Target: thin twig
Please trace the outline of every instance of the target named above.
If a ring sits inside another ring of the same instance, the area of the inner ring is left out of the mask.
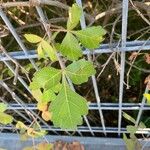
[[[37,0],[39,1],[35,0],[29,0],[31,1],[22,2],[24,1],[20,2],[10,2],[2,3],[1,1],[0,6],[2,8],[4,8],[17,7],[15,6],[20,7],[29,7],[42,5],[42,4],[54,6],[65,9],[66,10],[70,9],[69,8],[69,6],[65,4],[58,1],[48,0]]]
[[[128,84],[127,88],[128,90],[130,86],[129,85],[129,75],[131,71],[133,65],[138,55],[142,49],[142,48],[150,38],[150,36],[144,43],[141,47],[137,53],[137,54],[133,59],[133,61],[132,61],[129,69],[127,73],[127,86]]]
[[[140,11],[134,4],[132,0],[129,0],[133,7],[133,8],[140,16],[148,25],[150,25],[150,21],[146,18],[145,17]]]
[[[13,58],[8,54],[4,47],[0,44],[0,49],[6,56],[7,57],[16,65],[15,74],[14,84],[15,82],[16,84],[16,80],[18,77],[18,68],[20,67],[22,69],[26,76],[30,83],[30,81],[31,81],[28,75],[28,71],[26,71],[24,67],[23,67]]]

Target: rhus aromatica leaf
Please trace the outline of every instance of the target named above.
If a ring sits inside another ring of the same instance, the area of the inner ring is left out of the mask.
[[[72,33],[68,32],[67,33],[61,44],[60,48],[60,52],[70,60],[76,60],[80,57],[82,56],[82,52],[77,39],[76,38]]]
[[[80,84],[86,82],[90,76],[95,74],[96,72],[92,63],[92,62],[84,60],[85,59],[81,59],[81,60],[76,61],[71,64],[68,67],[67,65],[66,72],[67,76],[71,79],[73,83],[78,84]]]
[[[103,37],[106,33],[106,31],[100,26],[92,26],[94,27],[90,27],[77,31],[73,31],[73,33],[77,36],[81,43],[85,48],[94,49],[94,48],[98,48],[100,43],[101,42],[103,41]]]
[[[43,88],[51,88],[58,84],[60,82],[61,78],[61,70],[53,68],[54,67],[45,67],[35,73],[33,78],[33,82],[32,80],[30,88],[36,90],[34,89]]]
[[[52,120],[54,124],[54,126],[56,126],[60,127],[64,129],[76,129],[77,127],[77,125],[81,125],[82,123],[82,116],[87,114],[88,112],[88,106],[86,100],[82,97],[70,89],[68,85],[65,83],[64,83],[61,90],[55,100],[51,102],[50,108],[49,110],[52,114]]]
[[[67,29],[70,30],[71,30],[76,27],[80,20],[81,15],[82,13],[81,9],[77,4],[73,4],[71,8],[69,8],[69,16],[67,24]]]

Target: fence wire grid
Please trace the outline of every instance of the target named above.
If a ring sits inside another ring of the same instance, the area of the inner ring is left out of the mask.
[[[81,136],[84,136],[84,133],[89,133],[89,135],[96,136],[97,133],[107,136],[110,132],[112,137],[113,133],[119,136],[123,133],[127,133],[126,127],[122,127],[122,112],[130,110],[131,111],[138,111],[136,122],[136,126],[139,124],[143,111],[150,110],[150,105],[146,104],[146,100],[143,96],[140,103],[125,103],[123,100],[124,88],[125,67],[126,61],[125,57],[127,52],[129,52],[141,50],[141,51],[150,49],[150,40],[142,41],[127,41],[128,14],[129,2],[128,0],[122,0],[122,12],[121,16],[122,20],[121,39],[119,42],[113,43],[111,47],[109,43],[100,45],[100,47],[94,50],[92,54],[88,52],[88,49],[84,50],[83,53],[88,60],[92,62],[92,56],[93,54],[98,55],[106,53],[110,54],[115,52],[120,53],[120,70],[119,91],[118,103],[113,103],[101,102],[96,78],[94,75],[90,78],[93,86],[93,91],[95,95],[96,103],[90,103],[89,108],[90,112],[94,111],[98,112],[96,117],[100,119],[100,125],[96,126],[91,125],[88,117],[84,115],[84,125],[77,127],[76,133]],[[16,62],[14,60],[20,61],[24,60],[28,60],[37,71],[39,66],[36,65],[35,60],[38,56],[36,51],[27,48],[16,31],[8,16],[3,9],[9,7],[9,3],[3,3],[0,7],[0,14],[1,18],[13,36],[19,46],[20,46],[21,50],[14,50],[13,52],[9,52],[7,56],[4,52],[0,54],[0,61],[4,63],[15,76],[16,72],[14,65],[11,64]],[[8,109],[24,120],[28,123],[32,122],[31,114],[39,120],[43,129],[49,131],[53,134],[61,135],[63,132],[63,130],[47,123],[37,114],[36,104],[32,103],[25,103],[19,95],[19,94],[14,92],[5,82],[4,80],[0,80],[1,87],[5,89],[11,96],[15,103],[9,103],[2,97],[0,97],[0,100],[8,104]],[[48,23],[47,17],[45,15],[39,3],[48,4],[47,0],[43,1],[34,1],[36,10],[38,15],[39,15],[39,19],[43,25],[46,33],[50,36],[50,34],[47,27]],[[105,125],[105,119],[104,115],[107,111],[115,111],[118,113],[118,117],[117,126]],[[17,79],[24,87],[31,95],[31,92],[26,82],[22,76],[17,75]],[[138,129],[137,134],[150,134],[150,128],[146,128],[144,129]],[[82,29],[86,28],[86,24],[84,15],[81,16],[80,23]],[[0,126],[0,128],[3,132],[4,129],[12,131],[15,131],[13,126],[9,125],[10,126]],[[27,2],[19,2],[23,6],[30,5],[30,2],[26,1]],[[65,130],[64,132],[69,135],[73,134],[71,130]],[[77,4],[82,7],[82,0],[76,0]],[[148,85],[142,93],[148,93]],[[75,89],[72,83],[69,83],[73,90]],[[17,1],[16,4],[14,2],[14,7],[17,6]],[[55,1],[53,5],[55,7]],[[38,5],[35,4],[38,3]]]

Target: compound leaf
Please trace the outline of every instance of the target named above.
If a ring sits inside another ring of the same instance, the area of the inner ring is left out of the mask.
[[[12,123],[13,119],[13,117],[9,115],[2,112],[0,112],[0,123],[6,125]]]
[[[45,89],[51,88],[59,83],[61,78],[61,70],[53,68],[54,67],[45,67],[35,73],[33,79],[33,80],[30,85],[30,88],[34,90],[36,89],[43,88],[47,88]]]
[[[61,53],[65,56],[70,60],[76,60],[80,57],[82,56],[82,52],[77,40],[72,33],[68,32],[67,33],[61,44],[60,49],[59,49]]]
[[[51,104],[49,109],[52,114],[52,120],[55,126],[61,127],[63,129],[75,129],[77,126],[82,124],[82,116],[87,114],[88,112],[88,106],[86,100],[82,97],[70,89],[66,83],[64,83],[62,88],[55,100],[51,102]]]
[[[38,43],[42,41],[42,38],[34,34],[25,34],[24,36],[28,42],[29,41],[31,43]]]
[[[66,73],[68,77],[72,80],[72,82],[76,84],[80,84],[86,82],[90,76],[95,74],[96,72],[92,63],[92,62],[84,60],[85,59],[81,59],[81,60],[76,61],[69,65],[66,69]]]
[[[81,15],[82,13],[81,9],[77,4],[73,4],[71,8],[69,8],[69,16],[67,24],[67,29],[70,30],[71,30],[76,27],[80,20]]]
[[[104,41],[103,40],[103,36],[107,33],[106,32],[101,26],[94,26],[92,27],[88,27],[88,28],[77,31],[73,31],[73,32],[79,39],[82,45],[87,48],[92,49],[97,48],[99,46],[100,42]]]
[[[7,105],[3,103],[0,103],[0,112],[4,112],[7,108]]]

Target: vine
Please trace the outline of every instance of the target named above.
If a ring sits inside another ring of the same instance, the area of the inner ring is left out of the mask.
[[[59,69],[49,66],[45,67],[41,69],[35,73],[30,84],[30,88],[34,97],[38,101],[37,107],[42,113],[42,118],[46,121],[51,120],[55,127],[59,127],[63,129],[76,129],[78,125],[82,125],[82,116],[87,115],[88,113],[88,107],[87,102],[85,98],[81,96],[72,89],[70,87],[68,83],[68,79],[72,81],[73,84],[79,85],[88,81],[88,78],[96,73],[93,63],[82,58],[83,54],[82,50],[82,46],[89,49],[91,51],[99,46],[99,44],[103,41],[103,37],[107,32],[100,26],[95,26],[89,27],[85,29],[79,30],[74,30],[78,24],[80,20],[82,14],[82,10],[77,4],[73,4],[69,11],[69,17],[67,23],[66,29],[59,28],[51,31],[55,31],[54,32],[49,42],[46,37],[42,38],[37,35],[31,34],[25,34],[25,39],[31,43],[37,44],[37,51],[39,59],[43,58],[45,59],[49,58],[53,62],[60,61],[58,53],[71,62],[72,63],[65,67],[64,66]],[[62,32],[65,32],[65,36],[60,44],[56,43],[55,40],[56,36]]]

